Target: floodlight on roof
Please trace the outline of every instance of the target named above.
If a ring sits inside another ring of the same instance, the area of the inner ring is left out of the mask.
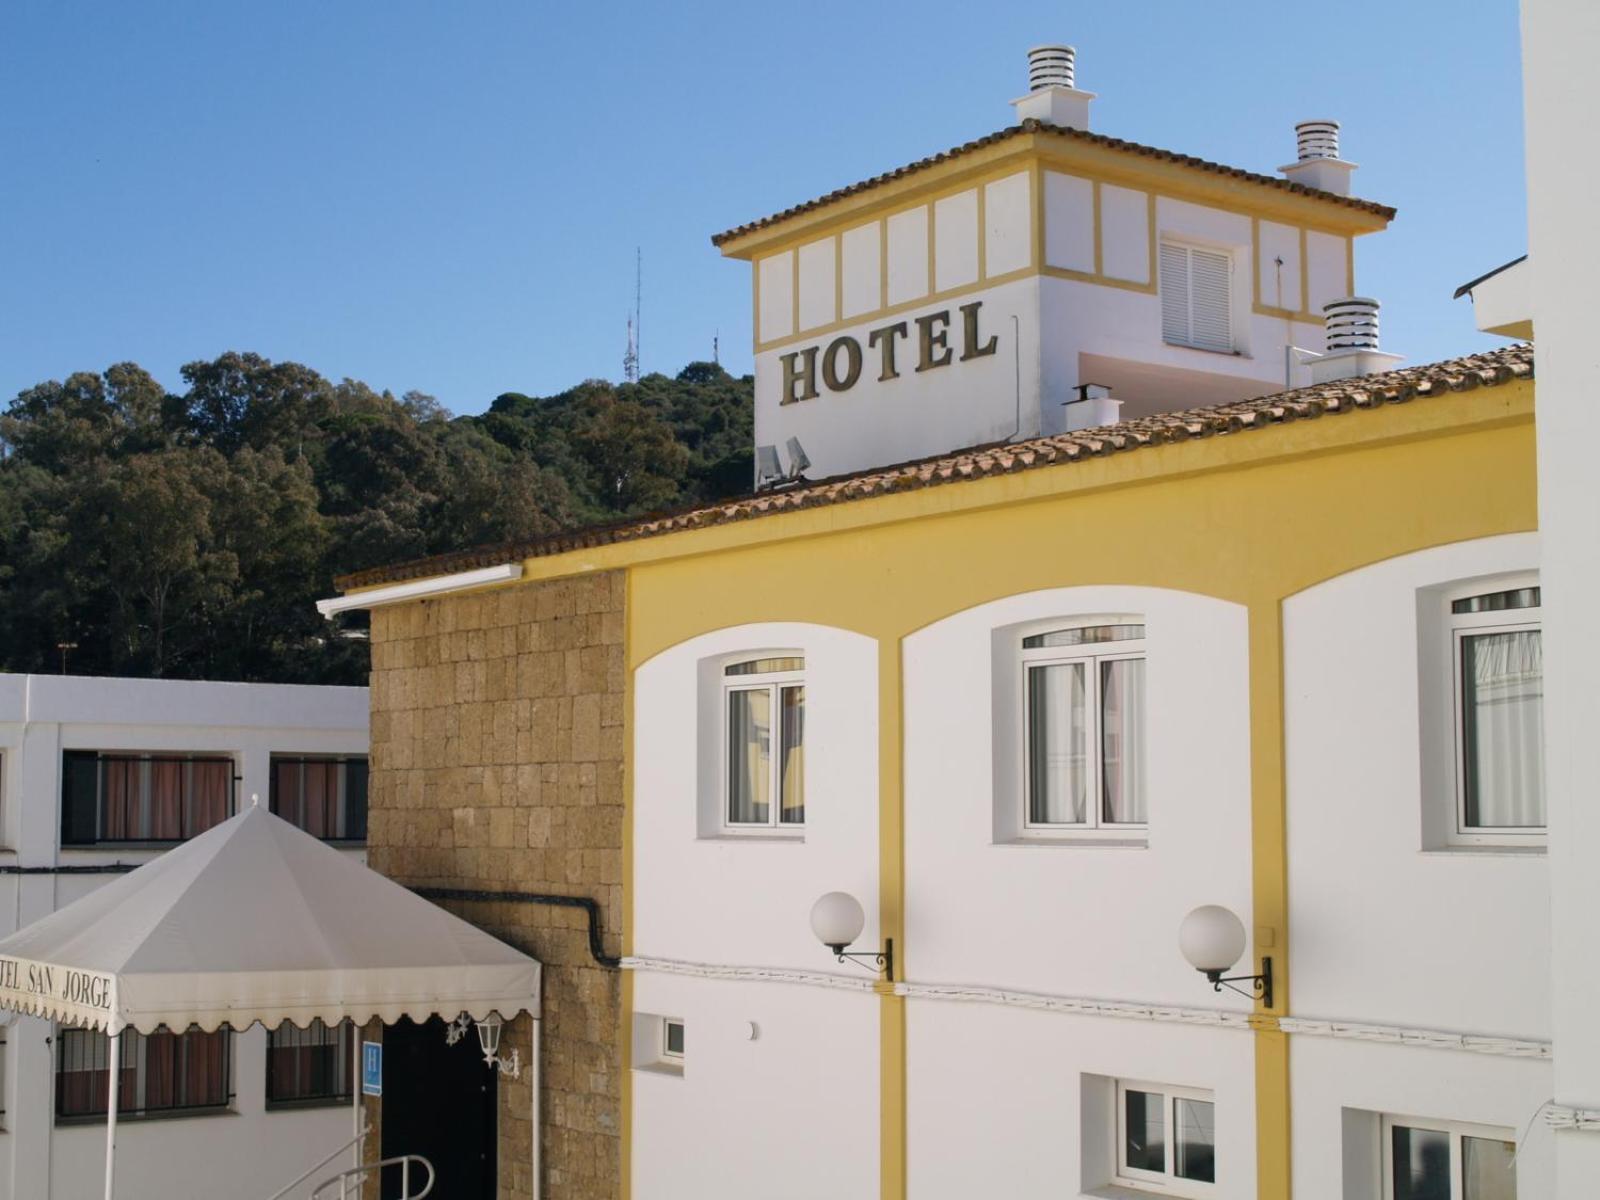
[[[811,462],[797,437],[789,437],[786,444],[790,460],[790,468],[787,478],[791,480],[799,479],[805,470],[811,466]]]
[[[784,477],[776,447],[772,445],[757,445],[756,450],[755,473],[755,488],[760,490],[782,481]]]

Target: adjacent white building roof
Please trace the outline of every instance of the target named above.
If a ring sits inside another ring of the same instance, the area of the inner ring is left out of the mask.
[[[540,963],[254,805],[207,832],[0,942],[0,1008],[106,1031],[233,1027],[355,1020],[443,1017],[538,1014]]]

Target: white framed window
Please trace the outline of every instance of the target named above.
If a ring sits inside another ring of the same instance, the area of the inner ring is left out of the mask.
[[[1145,626],[1135,619],[1114,619],[1099,623],[1064,626],[1023,636],[1021,641],[1023,828],[1032,831],[1103,831],[1108,834],[1147,829],[1148,821],[1145,776]]]
[[[1115,1089],[1115,1181],[1125,1186],[1176,1196],[1201,1198],[1216,1195],[1215,1108],[1211,1092],[1168,1085],[1118,1080]]]
[[[805,686],[803,657],[774,655],[730,661],[723,668],[723,821],[729,830],[802,830],[805,822],[804,767]]]
[[[662,1058],[681,1063],[685,1053],[685,1022],[677,1018],[662,1018],[661,1053]]]
[[[1225,250],[1211,249],[1162,240],[1159,249],[1159,288],[1161,299],[1163,341],[1169,344],[1232,354],[1236,349],[1233,335],[1232,294],[1233,256]]]
[[[1515,1141],[1511,1131],[1456,1122],[1445,1122],[1405,1117],[1384,1116],[1381,1123],[1383,1200],[1516,1200]]]
[[[1455,807],[1452,842],[1465,845],[1541,845],[1546,832],[1546,805],[1543,754],[1541,590],[1535,579],[1526,577],[1485,587],[1481,584],[1446,595],[1452,681],[1455,784]]]

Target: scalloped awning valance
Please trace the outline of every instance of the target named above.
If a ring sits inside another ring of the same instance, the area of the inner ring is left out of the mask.
[[[213,829],[0,941],[0,1008],[112,1033],[135,1030],[268,1026],[326,1021],[443,1017],[538,1014],[540,963],[255,805]]]

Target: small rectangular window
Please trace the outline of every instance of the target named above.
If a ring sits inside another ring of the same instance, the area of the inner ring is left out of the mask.
[[[1231,287],[1232,257],[1229,253],[1162,241],[1159,250],[1159,265],[1163,340],[1170,344],[1227,353],[1234,352]]]
[[[804,659],[790,656],[773,656],[728,664],[724,669],[725,757],[725,824],[735,828],[802,828],[805,820],[804,756],[805,712]]]
[[[352,1043],[352,1023],[347,1020],[332,1028],[315,1018],[303,1030],[286,1021],[267,1033],[266,1101],[272,1106],[344,1103],[351,1099]]]
[[[226,819],[235,811],[234,763],[230,758],[197,756],[106,754],[93,751],[66,751],[63,755],[62,788],[62,841],[65,846],[136,842],[179,842],[193,837]]]
[[[1420,1121],[1409,1118],[1383,1118],[1384,1200],[1517,1200],[1514,1138],[1500,1131],[1460,1123]]]
[[[1216,1177],[1216,1140],[1214,1102],[1209,1093],[1163,1085],[1123,1082],[1117,1083],[1117,1181],[1128,1186],[1181,1196],[1204,1197],[1212,1195]]]
[[[663,1021],[662,1046],[662,1056],[669,1059],[682,1060],[684,1056],[685,1036],[684,1021],[666,1017]]]
[[[1456,839],[1471,844],[1524,844],[1545,834],[1546,810],[1543,751],[1541,594],[1537,586],[1528,586],[1458,597],[1451,601],[1449,623],[1453,647],[1457,785]]]
[[[226,1109],[231,1102],[231,1036],[226,1028],[209,1033],[193,1028],[181,1034],[162,1029],[148,1036],[126,1029],[120,1039],[118,1072],[118,1119],[170,1112]],[[56,1075],[56,1112],[59,1120],[101,1117],[107,1112],[111,1071],[108,1036],[97,1031],[67,1028],[59,1030]]]
[[[269,804],[272,812],[316,837],[330,841],[361,843],[366,840],[368,801],[368,763],[366,757],[332,757],[273,755],[271,761]]]
[[[1025,636],[1021,645],[1024,691],[1025,826],[1040,829],[1143,829],[1148,823],[1144,765],[1145,662],[1142,624],[1126,623],[1064,628]]]

